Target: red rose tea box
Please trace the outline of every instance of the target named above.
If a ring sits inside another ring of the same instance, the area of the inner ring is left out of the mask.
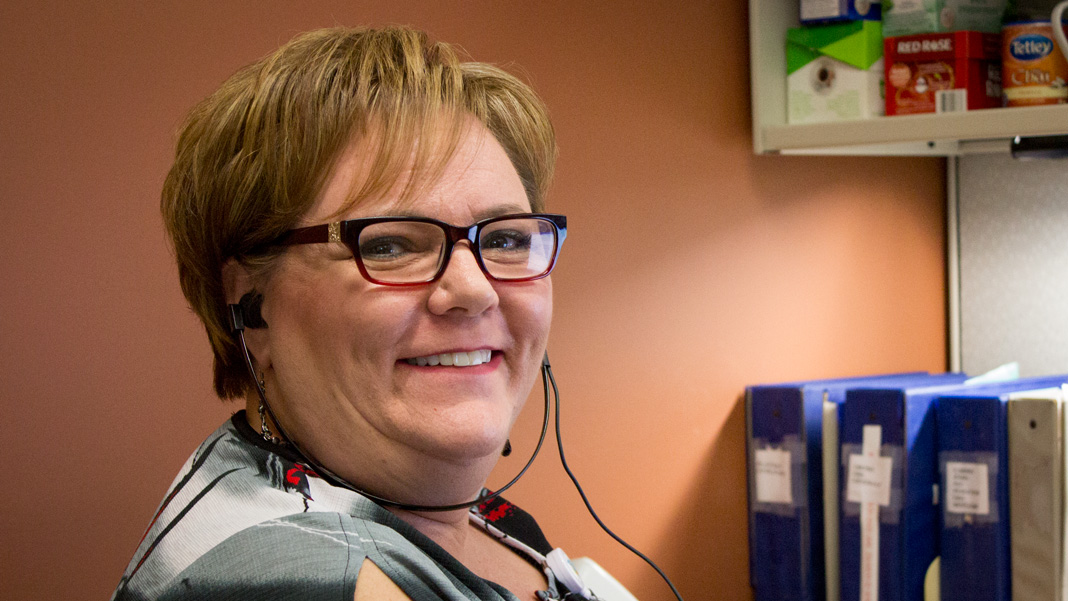
[[[886,99],[886,115],[950,112],[998,107],[1002,104],[1001,76],[1000,72],[1001,40],[1000,34],[971,31],[958,31],[885,38],[884,43]]]

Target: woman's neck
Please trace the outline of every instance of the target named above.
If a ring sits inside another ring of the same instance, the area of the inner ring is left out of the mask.
[[[421,455],[411,449],[377,445],[374,458],[367,452],[353,452],[347,456],[361,457],[360,465],[335,465],[324,462],[300,444],[293,447],[313,463],[312,468],[324,468],[351,485],[358,491],[402,504],[433,506],[443,506],[469,502],[478,498],[483,486],[499,457],[493,456],[462,463],[453,462],[437,457]],[[467,509],[457,511],[411,513],[429,520],[424,526],[436,532],[440,524],[465,524]],[[261,432],[261,424],[258,399],[250,396],[247,400],[245,416],[251,428],[257,432]],[[280,431],[267,413],[265,417],[269,433],[280,438]]]
[[[456,558],[460,559],[464,556],[468,546],[468,537],[471,531],[467,509],[444,512],[416,512],[395,508],[387,508],[395,515],[432,540]]]

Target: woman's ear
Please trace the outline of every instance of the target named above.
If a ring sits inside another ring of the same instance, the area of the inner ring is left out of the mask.
[[[248,270],[235,259],[231,258],[222,266],[222,282],[227,304],[239,304],[241,297],[253,290],[252,280]]]
[[[263,296],[255,287],[247,268],[234,259],[230,259],[222,266],[222,281],[227,305],[238,305],[244,329],[244,338],[250,354],[255,358],[258,370],[264,370],[270,365],[269,348],[269,338],[266,332],[258,331],[267,327],[267,323],[263,320],[262,313]]]

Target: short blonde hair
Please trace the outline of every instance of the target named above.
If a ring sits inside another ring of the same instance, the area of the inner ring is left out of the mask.
[[[356,140],[371,141],[371,173],[351,195],[348,206],[393,187],[414,158],[414,177],[406,183],[406,193],[420,179],[432,178],[443,165],[428,161],[437,145],[418,143],[420,132],[446,124],[442,142],[450,149],[456,146],[464,116],[470,115],[482,123],[505,149],[522,182],[534,211],[542,210],[557,154],[554,132],[545,105],[526,84],[496,66],[460,60],[451,45],[430,42],[424,33],[403,27],[381,28],[332,28],[301,34],[268,56],[238,71],[192,110],[180,132],[174,161],[163,186],[161,207],[164,222],[175,251],[182,291],[205,327],[214,353],[214,387],[220,398],[242,397],[253,383],[229,326],[222,265],[234,258],[256,273],[265,273],[280,251],[270,246],[311,208],[343,149]]]

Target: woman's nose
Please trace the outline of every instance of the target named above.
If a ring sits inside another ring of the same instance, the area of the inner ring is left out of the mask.
[[[452,312],[457,312],[469,315],[478,315],[498,305],[499,299],[492,282],[479,266],[470,244],[460,243],[454,247],[444,273],[434,285],[433,291],[428,302],[431,312],[442,315]]]

